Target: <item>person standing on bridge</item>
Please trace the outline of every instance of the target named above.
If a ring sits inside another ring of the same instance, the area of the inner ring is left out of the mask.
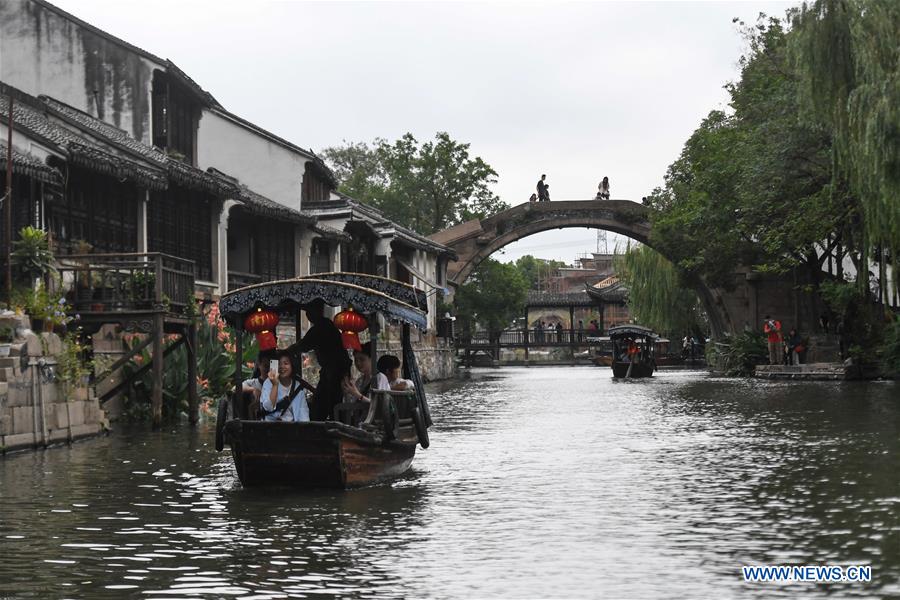
[[[546,174],[542,174],[540,179],[537,184],[538,201],[542,202],[549,201],[549,193],[548,191],[549,185],[545,183],[546,178]]]
[[[607,176],[605,176],[598,186],[597,199],[602,200],[610,200],[610,189],[609,180]]]

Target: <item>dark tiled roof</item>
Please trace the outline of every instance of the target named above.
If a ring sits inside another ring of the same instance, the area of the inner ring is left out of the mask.
[[[566,293],[548,292],[539,292],[534,290],[528,292],[526,300],[526,306],[531,307],[556,307],[579,306],[596,306],[598,302],[583,291],[579,292]]]
[[[144,144],[130,136],[127,132],[57,100],[46,96],[40,96],[40,100],[49,110],[51,114],[89,134],[94,135],[122,150],[152,162],[160,166],[164,165],[168,158],[166,154],[158,148]]]
[[[593,286],[585,285],[586,292],[594,298],[600,301],[610,303],[623,303],[627,301],[628,297],[628,289],[626,285],[621,282],[617,282],[610,285],[600,288]]]
[[[224,178],[204,171],[170,157],[161,150],[136,140],[124,131],[57,100],[44,96],[37,99],[16,91],[16,101],[14,107],[14,119],[16,127],[58,151],[74,164],[122,179],[126,179],[152,190],[165,190],[169,182],[223,197],[240,197],[241,187]],[[0,94],[0,112],[8,112],[8,99]]]
[[[97,147],[75,142],[69,142],[66,146],[69,162],[112,176],[120,180],[130,180],[141,186],[154,191],[163,190],[167,188],[167,180],[165,172],[142,164],[138,162],[108,153]]]
[[[167,59],[165,61],[167,73],[173,76],[178,80],[186,87],[190,89],[192,93],[200,99],[209,107],[224,110],[220,103],[207,91],[198,84],[173,62]]]
[[[180,161],[167,157],[166,166],[170,181],[188,188],[200,190],[221,197],[239,197],[241,192],[240,187],[226,178],[196,168]]]
[[[352,236],[346,232],[323,224],[317,224],[312,228],[315,232],[324,237],[330,239],[334,239],[348,242],[352,240]]]
[[[248,211],[264,216],[266,216],[299,224],[311,224],[315,222],[314,218],[310,216],[274,201],[251,190],[245,186],[241,186],[239,198],[240,202],[245,206]]]
[[[456,254],[452,249],[414,231],[391,221],[378,209],[369,205],[356,200],[346,194],[335,192],[339,199],[316,202],[307,202],[303,204],[303,210],[312,214],[319,218],[338,217],[349,215],[358,215],[382,236],[390,234],[391,230],[396,238],[416,248],[449,256],[455,258]]]
[[[72,131],[48,118],[47,109],[44,103],[21,93],[15,93],[14,114],[14,127],[63,155],[72,163],[122,179],[130,180],[149,189],[166,189],[166,179],[163,171],[153,163],[136,156],[132,157],[117,155],[107,146],[100,145],[89,139]],[[9,97],[0,95],[0,112],[8,113]],[[103,128],[97,126],[94,131],[99,131]],[[109,130],[122,131],[108,126]],[[4,92],[11,93],[8,88],[4,88]]]
[[[45,164],[37,158],[27,153],[22,153],[13,149],[12,156],[13,168],[13,172],[39,180],[48,183],[61,184],[63,180],[62,175],[58,169],[49,166]],[[7,147],[4,143],[0,143],[0,171],[5,172],[7,164]]]

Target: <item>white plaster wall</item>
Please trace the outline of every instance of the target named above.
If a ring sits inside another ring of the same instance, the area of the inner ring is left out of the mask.
[[[94,95],[94,89],[102,109],[103,120],[120,128],[147,144],[151,143],[150,114],[152,71],[165,68],[144,56],[93,32],[29,0],[1,0],[0,5],[0,80],[31,95],[48,95],[94,116],[99,116]]]
[[[197,165],[202,171],[212,167],[238,179],[254,191],[286,206],[299,210],[301,203],[301,185],[307,159],[298,153],[270,140],[214,111],[204,109],[199,125],[197,143]]]

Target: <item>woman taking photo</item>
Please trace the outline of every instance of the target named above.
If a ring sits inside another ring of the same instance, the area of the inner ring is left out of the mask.
[[[285,351],[278,353],[278,367],[277,372],[270,369],[267,379],[263,385],[260,397],[260,406],[263,419],[269,421],[309,421],[310,419],[305,390],[298,374],[299,370],[295,364],[292,355]]]

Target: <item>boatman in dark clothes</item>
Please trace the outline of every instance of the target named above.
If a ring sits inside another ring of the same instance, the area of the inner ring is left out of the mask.
[[[351,362],[343,346],[341,334],[332,321],[324,316],[324,302],[318,298],[305,306],[306,315],[312,326],[300,341],[289,347],[288,351],[297,356],[304,352],[314,351],[320,367],[319,381],[315,391],[314,400],[310,407],[310,417],[312,421],[321,421],[333,419],[333,407],[343,399],[342,381],[349,375]]]

